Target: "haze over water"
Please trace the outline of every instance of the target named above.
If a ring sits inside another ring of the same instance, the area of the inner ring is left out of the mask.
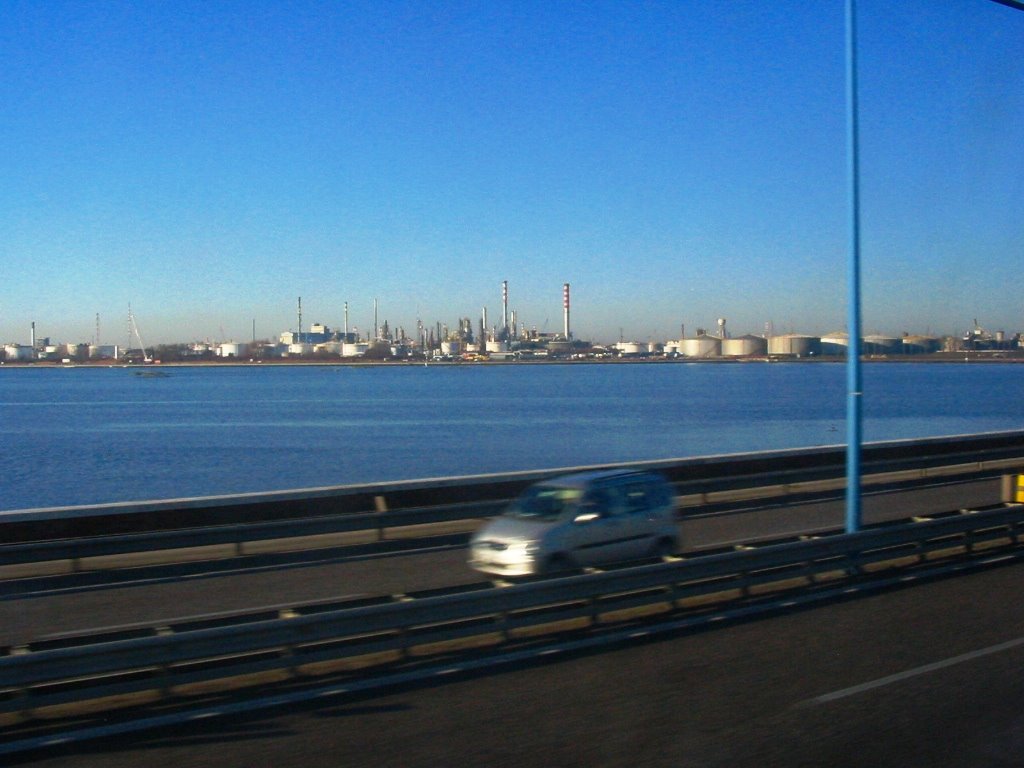
[[[328,486],[388,480],[487,473],[838,444],[845,442],[845,367],[837,364],[655,364],[600,365],[312,366],[175,367],[161,370],[167,376],[149,377],[132,368],[0,369],[0,510]],[[1024,429],[1024,400],[1018,396],[1024,367],[1011,364],[886,364],[864,366],[864,441]]]

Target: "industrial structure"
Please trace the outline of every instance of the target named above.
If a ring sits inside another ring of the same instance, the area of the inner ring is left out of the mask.
[[[845,358],[851,345],[846,331],[836,331],[819,336],[796,333],[774,334],[772,323],[766,323],[764,333],[729,336],[726,317],[717,317],[714,332],[698,327],[694,335],[687,336],[683,325],[679,339],[663,341],[621,340],[608,348],[576,339],[571,326],[571,283],[562,283],[562,325],[560,334],[525,328],[510,303],[509,280],[501,281],[501,323],[490,327],[488,307],[483,305],[475,328],[472,318],[462,317],[452,324],[437,322],[432,325],[419,320],[413,336],[381,319],[381,304],[377,298],[372,299],[373,323],[368,334],[350,326],[350,302],[343,302],[343,328],[339,331],[317,321],[306,327],[301,296],[296,301],[297,329],[280,332],[276,341],[257,341],[254,322],[251,342],[195,342],[161,350],[175,360],[366,359],[419,359],[428,361],[489,360],[647,358],[689,360],[824,359]],[[899,336],[869,334],[860,339],[862,357],[885,359],[914,355],[965,353],[1024,356],[1021,334],[990,333],[975,321],[971,330],[959,336],[936,337],[914,334]],[[50,338],[38,335],[36,321],[28,323],[28,344],[10,343],[0,347],[0,362],[25,363],[39,360],[69,362],[104,360],[144,363],[154,360],[140,336],[137,320],[129,305],[127,346],[100,344],[100,319],[97,313],[93,343],[51,343]]]

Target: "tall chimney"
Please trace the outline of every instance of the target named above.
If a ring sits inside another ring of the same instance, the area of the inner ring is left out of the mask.
[[[31,348],[34,350],[36,347],[36,332],[35,323],[33,320],[31,323]]]
[[[298,343],[303,343],[302,328],[302,312],[301,297],[298,297]]]
[[[570,283],[564,283],[563,288],[563,309],[564,315],[563,330],[564,336],[567,341],[571,339],[570,330]]]
[[[504,339],[508,339],[509,335],[509,324],[508,301],[508,282],[506,279],[502,284],[502,295],[503,317],[503,335]]]

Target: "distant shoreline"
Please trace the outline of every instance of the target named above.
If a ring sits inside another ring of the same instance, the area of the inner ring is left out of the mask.
[[[292,366],[303,367],[429,367],[436,366],[455,367],[496,366],[507,367],[545,365],[618,365],[635,364],[650,365],[697,364],[846,364],[846,356],[758,356],[752,357],[668,358],[662,357],[642,357],[595,359],[544,359],[448,361],[331,359],[225,359],[142,363],[127,363],[104,360],[72,362],[55,360],[17,361],[0,361],[0,368],[22,369],[127,368],[146,370],[187,367],[214,367],[243,368]],[[1024,363],[1024,350],[943,352],[912,355],[866,355],[861,357],[861,363],[911,363],[918,364],[941,363]]]

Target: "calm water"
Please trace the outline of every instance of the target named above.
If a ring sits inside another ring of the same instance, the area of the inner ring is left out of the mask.
[[[639,364],[627,365],[167,368],[167,377],[145,378],[134,369],[0,369],[0,510],[281,489],[835,444],[845,441],[845,367],[831,364]],[[870,441],[1024,428],[1023,366],[950,364],[884,364],[864,366],[864,440]]]

